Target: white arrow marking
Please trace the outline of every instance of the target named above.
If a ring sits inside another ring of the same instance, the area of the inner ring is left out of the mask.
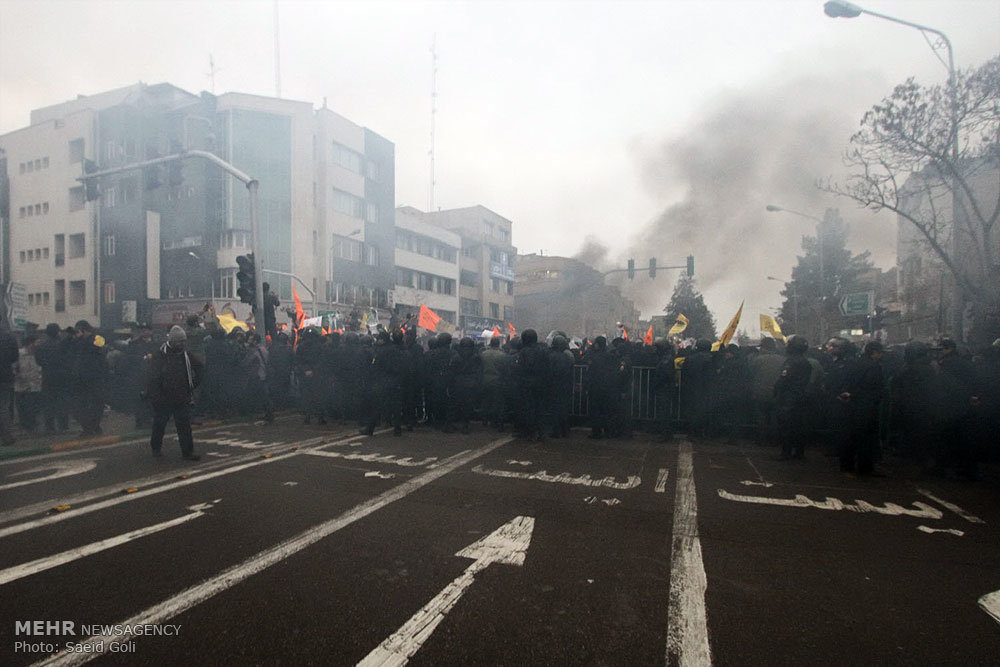
[[[44,465],[10,474],[8,477],[12,477],[53,470],[57,471],[52,474],[38,478],[10,483],[0,486],[0,490],[4,490],[37,483],[49,480],[81,474],[96,468],[96,459],[85,459],[75,461],[52,462]]]
[[[972,523],[985,524],[985,521],[977,517],[966,512],[961,508],[949,502],[943,500],[937,497],[930,492],[924,489],[918,489],[918,492],[944,507],[950,510],[962,518]]]
[[[978,603],[983,610],[987,613],[1000,624],[1000,589],[991,593],[985,595],[978,599]]]
[[[958,536],[964,536],[965,532],[960,530],[954,529],[935,529],[927,526],[921,525],[916,528],[921,531],[929,534],[936,533],[949,533]]]
[[[290,481],[283,483],[284,486],[294,486],[298,484],[298,482]]]
[[[395,477],[395,474],[391,473],[383,473],[379,471],[367,471],[364,476],[365,478],[376,477],[380,479],[391,479]]]
[[[759,486],[769,488],[773,486],[773,483],[768,482],[764,481],[764,482],[748,480],[744,480],[740,483],[746,486]]]
[[[508,460],[507,463],[509,465],[516,465],[527,466],[532,464],[532,462],[530,461]]]
[[[419,649],[471,585],[476,575],[493,563],[523,566],[534,525],[534,517],[518,516],[492,533],[458,552],[456,556],[474,559],[473,563],[456,579],[419,611],[396,632],[384,641],[357,664],[367,667],[390,665],[403,666]]]
[[[669,472],[668,469],[660,468],[658,474],[654,490],[654,492],[659,493],[665,493],[665,487],[668,477]]]
[[[117,546],[134,540],[181,524],[204,515],[204,510],[213,507],[209,502],[189,507],[192,512],[171,520],[136,530],[47,557],[42,558],[9,568],[0,571],[0,586],[21,578],[35,574]]]

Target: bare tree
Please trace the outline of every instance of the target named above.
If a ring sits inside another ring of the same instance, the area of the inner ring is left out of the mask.
[[[912,77],[894,89],[893,93],[866,113],[845,154],[845,162],[852,173],[845,183],[826,182],[822,189],[849,198],[874,211],[889,210],[911,225],[921,246],[941,262],[956,283],[958,304],[971,304],[983,336],[986,328],[995,328],[1000,314],[1000,269],[996,227],[1000,211],[1000,56],[977,68],[956,72],[953,85],[920,86]],[[961,317],[955,317],[952,328],[961,335]]]

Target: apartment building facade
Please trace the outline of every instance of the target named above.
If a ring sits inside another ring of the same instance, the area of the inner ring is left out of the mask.
[[[451,324],[458,326],[460,262],[462,247],[462,240],[459,234],[423,221],[421,212],[411,207],[401,207],[396,210],[395,225],[395,267],[396,275],[393,293],[394,309],[397,321],[404,322],[407,315],[417,316],[422,303]]]

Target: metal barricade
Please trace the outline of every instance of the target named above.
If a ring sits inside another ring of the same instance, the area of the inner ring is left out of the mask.
[[[657,403],[654,384],[655,376],[655,368],[650,366],[634,366],[631,370],[632,375],[630,385],[626,396],[629,407],[629,415],[632,420],[645,421],[655,421],[657,417]],[[588,367],[584,365],[574,365],[573,372],[573,395],[571,416],[583,418],[589,415],[589,402],[586,387],[586,375]],[[677,406],[672,394],[668,405]],[[675,414],[671,414],[671,418],[676,418]]]

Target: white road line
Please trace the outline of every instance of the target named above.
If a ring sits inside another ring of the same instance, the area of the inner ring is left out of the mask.
[[[399,458],[395,455],[385,455],[377,453],[370,453],[364,454],[350,453],[346,454],[338,451],[330,451],[312,450],[305,453],[308,455],[341,459],[394,464],[406,467],[423,467],[428,466],[438,460],[438,457],[427,457],[419,461],[413,461],[411,457]]]
[[[757,468],[753,463],[749,456],[747,456],[746,459],[751,468],[752,468],[757,476],[759,481],[759,485],[766,487],[772,486],[773,485],[765,480],[760,472]],[[746,482],[742,483],[750,485]]]
[[[0,485],[0,491],[38,483],[45,481],[77,475],[93,470],[97,464],[96,459],[83,459],[79,460],[49,463],[29,469],[12,473],[7,477],[13,477],[51,470],[56,470],[50,475]]]
[[[628,475],[625,482],[617,482],[615,477],[610,476],[595,480],[587,473],[575,478],[566,472],[557,475],[548,473],[544,470],[533,473],[489,469],[481,465],[476,465],[471,472],[497,477],[558,483],[596,487],[604,487],[613,489],[626,490],[638,487],[641,483],[641,476]]]
[[[978,603],[981,608],[995,620],[1000,624],[1000,589],[991,593],[985,595],[978,599]]]
[[[396,632],[385,640],[358,663],[358,667],[381,667],[386,666],[401,667],[417,652],[474,581],[476,575],[494,563],[523,566],[534,526],[534,517],[518,516],[489,535],[458,552],[456,556],[475,559],[471,565],[412,617]]]
[[[669,470],[665,468],[660,468],[658,472],[657,478],[654,490],[654,492],[659,493],[664,493],[665,491],[666,483],[668,479]]]
[[[478,449],[458,454],[445,460],[436,468],[398,485],[373,498],[363,502],[333,519],[315,526],[284,542],[265,550],[209,579],[193,586],[121,623],[134,625],[157,624],[174,617],[302,550],[391,503],[405,497],[441,477],[513,440],[512,436],[496,440]],[[95,652],[87,654],[55,654],[35,665],[71,665],[82,664],[104,653]],[[103,646],[106,652],[111,645],[126,640],[124,636],[107,635],[90,637],[85,643],[104,642]]]
[[[152,488],[88,505],[65,512],[10,526],[0,529],[0,538],[15,534],[120,504],[160,493],[191,484],[197,483],[250,468],[286,459],[301,454],[303,450],[296,450],[288,453],[266,458],[260,458],[254,457],[251,461],[205,474],[201,474]],[[323,442],[324,438],[316,438],[304,442],[299,446],[303,447]],[[362,436],[351,436],[355,438]]]
[[[929,534],[936,533],[947,533],[952,534],[958,536],[964,536],[965,532],[960,530],[954,529],[935,529],[927,526],[921,525],[916,528],[921,531]]]
[[[709,644],[705,600],[707,584],[697,526],[697,505],[695,484],[693,476],[693,459],[690,442],[682,441],[679,447],[673,528],[666,651],[665,660],[667,664],[676,664],[680,667],[703,667],[711,665],[711,653]]]
[[[205,514],[202,508],[193,512],[168,521],[138,529],[124,534],[102,540],[57,554],[32,561],[0,571],[0,586],[21,578],[35,574],[117,546],[131,541],[181,524]]]
[[[916,489],[921,494],[953,512],[962,518],[972,523],[981,524],[985,524],[985,521],[977,517],[966,512],[961,508],[949,502],[942,500],[927,490],[923,489]]]

